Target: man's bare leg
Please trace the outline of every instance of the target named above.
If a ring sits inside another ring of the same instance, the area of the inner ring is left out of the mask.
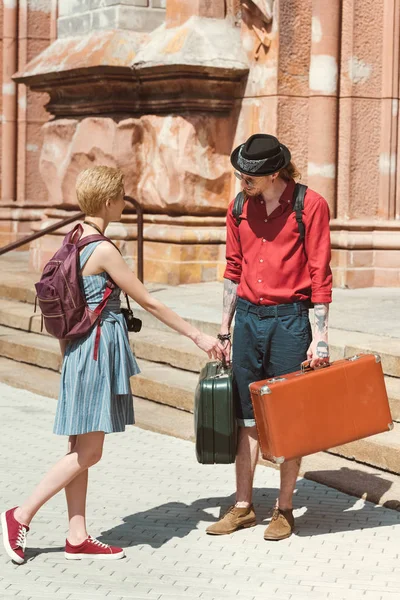
[[[256,427],[239,427],[238,446],[236,460],[236,507],[248,507],[252,502],[253,480],[256,467],[259,455],[258,437]]]
[[[279,507],[283,510],[293,509],[293,495],[301,463],[301,459],[295,459],[283,463],[280,468],[280,478],[281,484],[280,486]]]

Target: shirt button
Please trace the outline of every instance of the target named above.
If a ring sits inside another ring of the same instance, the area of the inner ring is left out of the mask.
[[[261,263],[263,263],[263,259],[262,258],[258,261]]]
[[[262,279],[258,279],[258,283],[261,283],[262,281]]]
[[[262,204],[264,204],[264,201],[262,200],[259,202]]]
[[[262,242],[265,243],[266,241],[266,239],[263,239]]]
[[[265,299],[262,297],[258,300],[263,301]]]
[[[269,219],[265,219],[264,222],[267,222],[268,220]]]

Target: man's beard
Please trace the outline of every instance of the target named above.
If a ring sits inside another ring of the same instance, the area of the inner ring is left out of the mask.
[[[245,194],[249,197],[255,197],[259,195],[260,195],[260,190],[255,189],[251,189],[250,191],[245,190]]]

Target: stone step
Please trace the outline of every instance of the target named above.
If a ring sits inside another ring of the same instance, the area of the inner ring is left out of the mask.
[[[400,476],[395,474],[349,460],[340,456],[323,452],[306,457],[302,461],[300,475],[309,479],[362,499],[400,511]],[[193,416],[188,412],[140,398],[135,398],[135,417],[137,426],[153,431],[192,441],[194,440],[193,421]],[[14,387],[26,389],[49,398],[57,399],[59,386],[59,373],[22,363],[18,363],[5,358],[0,358],[0,380]],[[262,466],[276,468],[276,466],[261,460]],[[211,465],[203,468],[212,468]],[[193,448],[193,461],[195,456]]]
[[[184,371],[171,366],[139,359],[141,374],[132,378],[132,391],[135,396],[159,402],[182,410],[193,411],[194,392],[198,378],[198,374],[188,371]],[[26,366],[40,367],[41,379],[45,384],[45,392],[49,377],[52,382],[60,367],[61,360],[57,341],[52,338],[31,333],[21,339],[21,331],[0,327],[0,355],[7,359],[15,360],[14,364],[22,373],[26,373]],[[393,431],[385,433],[330,450],[331,452],[378,468],[400,474],[400,424],[396,424]],[[40,391],[39,383],[35,380],[33,384],[22,376],[20,381],[17,385],[36,391]],[[11,383],[7,373],[0,373],[0,377],[4,377],[3,381]],[[50,395],[57,396],[58,388]]]
[[[24,332],[20,330],[14,329],[8,327],[0,326],[0,356],[19,362],[26,363],[53,371],[59,371],[62,363],[58,340],[49,336],[44,336],[33,333]]]
[[[385,382],[389,400],[393,421],[400,422],[400,378],[385,376]]]
[[[383,470],[398,474],[400,474],[400,423],[395,423],[393,431],[389,431],[338,447],[330,450],[331,453],[366,464],[376,467]]]
[[[131,380],[132,391],[134,395],[174,407],[183,410],[192,412],[194,403],[194,392],[198,379],[198,375],[188,371],[184,371],[162,364],[139,360],[139,365],[141,370],[141,374],[134,376]]]
[[[45,331],[41,332],[40,316],[32,314],[31,305],[4,300],[0,300],[0,356],[2,345],[5,347],[3,355],[16,360],[37,364],[37,361],[24,350],[24,346],[59,353],[59,344],[55,339],[47,335]],[[181,369],[198,373],[208,360],[207,355],[202,351],[189,339],[170,330],[165,331],[143,328],[139,334],[130,334],[130,344],[136,356],[148,360],[158,363],[164,363]],[[55,370],[59,370],[59,361],[50,361],[43,363],[46,367]],[[14,346],[9,356],[5,344]]]
[[[61,368],[61,360],[58,341],[46,335],[39,335],[34,332],[40,329],[40,318],[32,317],[31,306],[4,300],[0,300],[0,355],[18,361],[29,363],[56,371]],[[153,370],[148,366],[143,367],[149,375],[144,383],[140,378],[140,396],[147,397],[157,400],[154,396],[156,383],[151,386],[147,380],[156,378],[157,373],[164,374],[163,365],[168,365],[175,368],[196,373],[195,382],[198,373],[207,360],[207,356],[195,346],[192,341],[169,330],[155,330],[145,328],[138,334],[130,334],[130,344],[138,359],[143,359],[155,363]],[[389,398],[393,419],[400,422],[400,378],[385,376],[385,380]],[[180,381],[185,374],[179,371],[173,375]],[[152,389],[151,396],[146,396],[148,387]],[[30,329],[31,334],[16,328]],[[186,398],[184,406],[190,406]],[[194,382],[192,392],[195,386]]]
[[[179,336],[180,341],[175,344],[176,334],[150,314],[139,307],[135,308],[135,314],[143,320],[143,327],[140,333],[131,336],[132,342],[137,350],[138,355],[152,360],[153,349],[150,342],[154,337],[154,331],[165,343],[160,344],[160,349],[167,346],[174,349],[169,356],[169,364],[188,370],[198,371],[203,364],[202,359],[203,354],[191,341]],[[400,343],[399,339],[331,328],[329,333],[330,337],[331,360],[335,360],[363,352],[378,352],[382,358],[382,366],[385,374],[394,378],[400,378]],[[0,298],[0,325],[40,333],[41,325],[40,312],[34,314],[32,304],[8,299]],[[190,322],[206,332],[215,335],[219,327],[215,322],[205,320],[189,318]],[[395,412],[398,416],[398,408]],[[184,357],[185,352],[188,356]]]

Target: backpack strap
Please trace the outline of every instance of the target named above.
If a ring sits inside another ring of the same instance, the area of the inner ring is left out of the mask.
[[[303,243],[305,236],[305,228],[302,216],[303,215],[305,195],[308,188],[304,184],[296,183],[294,191],[293,200],[293,210],[294,210],[300,236],[300,239]]]
[[[236,222],[236,225],[239,226],[241,221],[241,214],[242,214],[245,201],[245,197],[243,192],[241,191],[236,195],[232,212],[234,218]]]

